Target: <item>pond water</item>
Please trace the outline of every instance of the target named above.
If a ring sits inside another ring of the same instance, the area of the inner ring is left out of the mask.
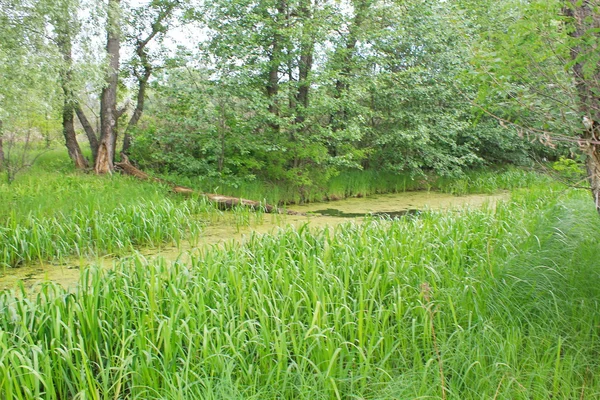
[[[443,210],[468,207],[477,207],[487,203],[493,204],[499,200],[508,199],[509,194],[455,196],[436,192],[427,192],[423,191],[381,195],[363,198],[355,198],[325,203],[316,203],[305,205],[297,205],[289,208],[307,215],[277,215],[265,214],[262,221],[246,227],[237,227],[234,223],[228,222],[208,226],[204,229],[197,243],[183,242],[179,247],[171,246],[138,250],[131,254],[140,255],[149,260],[156,257],[163,257],[169,260],[186,260],[192,254],[196,254],[211,246],[218,246],[228,242],[242,242],[251,232],[264,233],[272,233],[289,225],[300,226],[308,223],[312,227],[335,226],[353,219],[359,221],[368,216],[398,218],[417,215],[424,210]],[[15,268],[6,268],[0,272],[0,289],[14,289],[21,283],[28,289],[47,281],[57,282],[66,287],[74,287],[78,282],[81,269],[89,265],[99,265],[106,268],[112,267],[120,259],[110,255],[97,258],[74,258],[60,264],[47,262]]]

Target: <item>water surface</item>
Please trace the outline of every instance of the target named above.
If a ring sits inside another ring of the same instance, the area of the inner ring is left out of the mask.
[[[360,221],[365,217],[400,218],[416,216],[423,210],[444,210],[468,207],[478,207],[486,203],[494,204],[497,200],[508,199],[509,194],[456,196],[435,192],[423,191],[381,195],[363,198],[355,198],[325,203],[292,206],[289,208],[307,215],[277,215],[265,214],[262,221],[257,221],[246,227],[237,227],[233,221],[224,220],[216,224],[205,227],[197,243],[184,242],[179,247],[171,246],[163,246],[159,248],[149,248],[133,251],[132,255],[142,256],[148,259],[163,257],[169,260],[188,260],[191,254],[197,254],[212,246],[218,246],[230,242],[243,242],[250,233],[273,233],[290,225],[298,227],[308,223],[310,227],[334,226],[353,220]],[[81,269],[89,265],[99,265],[105,268],[110,268],[124,256],[119,258],[110,255],[98,258],[73,258],[62,263],[42,262],[17,268],[7,268],[0,272],[0,289],[14,289],[21,283],[29,289],[41,283],[50,281],[57,282],[66,287],[75,287],[79,279]]]

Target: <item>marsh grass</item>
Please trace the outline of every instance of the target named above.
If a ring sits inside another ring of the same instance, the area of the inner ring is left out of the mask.
[[[387,193],[400,193],[409,191],[430,190],[461,195],[480,193],[491,193],[519,188],[529,187],[541,181],[551,180],[538,172],[508,167],[500,169],[485,169],[468,171],[459,176],[449,177],[440,177],[424,175],[412,175],[408,173],[395,173],[369,170],[359,171],[346,171],[334,176],[324,185],[304,188],[302,197],[298,187],[289,184],[256,180],[236,182],[207,177],[190,178],[181,176],[163,176],[168,180],[206,192],[216,192],[227,195],[262,201],[272,204],[297,204],[303,202],[317,202],[342,199],[350,197],[362,197]]]
[[[263,213],[238,208],[227,216],[200,198],[187,199],[170,194],[167,187],[118,175],[102,177],[75,172],[63,150],[53,150],[43,154],[31,170],[18,176],[11,185],[0,183],[0,267],[12,267],[32,262],[61,260],[66,257],[111,254],[119,255],[143,246],[157,246],[165,243],[178,245],[184,240],[195,241],[203,225],[225,223],[240,227],[261,223],[264,217]],[[424,177],[416,178],[406,175],[369,171],[346,172],[332,178],[324,188],[315,187],[306,191],[304,200],[312,201],[416,190],[440,190],[456,194],[479,193],[530,186],[544,178],[537,174],[514,169],[501,171],[481,171],[468,173],[462,177],[453,179]],[[256,181],[239,183],[235,186],[205,179],[191,180],[179,177],[167,177],[180,184],[189,185],[208,192],[213,191],[235,196],[258,199],[271,204],[300,202],[298,188],[277,185]]]
[[[98,177],[65,170],[61,173],[49,172],[47,163],[60,169],[61,158],[56,159],[50,156],[28,173],[20,175],[12,185],[0,185],[0,266],[11,267],[35,261],[59,260],[66,257],[111,254],[122,254],[140,246],[156,246],[163,243],[178,244],[183,240],[193,241],[197,238],[202,226],[222,219],[222,213],[202,198],[184,198],[170,194],[167,188],[117,175],[104,177]]]
[[[444,213],[426,212],[419,217],[394,221],[371,219],[362,225],[352,223],[315,231],[306,226],[272,235],[252,235],[244,245],[231,244],[205,252],[186,265],[159,260],[149,263],[139,256],[120,263],[112,270],[86,269],[77,292],[67,292],[55,285],[45,284],[35,298],[8,292],[0,293],[0,308],[5,316],[0,322],[0,390],[7,399],[43,398],[236,399],[410,399],[414,398],[499,399],[597,398],[600,394],[599,367],[600,280],[597,260],[600,225],[588,195],[550,186],[515,193],[512,201],[485,208]]]

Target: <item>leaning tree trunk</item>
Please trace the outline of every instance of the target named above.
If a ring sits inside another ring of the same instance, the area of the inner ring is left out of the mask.
[[[600,214],[600,144],[598,137],[600,118],[600,67],[597,62],[597,47],[600,42],[600,14],[597,9],[599,5],[597,0],[593,1],[570,0],[564,12],[567,16],[572,18],[573,28],[571,35],[575,41],[571,48],[571,57],[574,63],[572,69],[579,98],[579,107],[584,117],[585,130],[582,135],[581,147],[586,156],[586,164],[590,186],[596,209]],[[583,42],[584,38],[586,43],[584,48]]]
[[[106,48],[109,59],[108,69],[106,79],[106,86],[103,88],[101,96],[101,129],[97,156],[94,169],[97,174],[102,174],[111,173],[114,168],[113,161],[115,149],[114,144],[116,132],[117,116],[116,104],[117,102],[117,90],[119,65],[120,39],[120,29],[119,25],[120,15],[120,0],[110,0],[109,4],[107,30],[107,44]]]
[[[63,121],[63,132],[65,139],[65,143],[70,157],[73,161],[77,169],[84,169],[88,167],[88,163],[86,159],[83,155],[80,147],[76,138],[76,134],[74,124],[74,111],[72,106],[66,98],[63,107],[62,119]]]
[[[137,124],[142,115],[144,108],[145,95],[148,83],[154,69],[149,55],[147,50],[147,46],[157,35],[166,33],[169,24],[164,21],[171,17],[176,9],[181,6],[181,2],[177,0],[165,3],[159,7],[160,11],[151,25],[151,31],[144,39],[138,38],[136,41],[136,53],[143,69],[143,73],[141,73],[134,68],[134,74],[138,81],[138,89],[136,106],[125,130],[123,144],[122,153],[128,155],[131,144],[131,136],[132,130]]]
[[[92,154],[92,158],[94,166],[97,158],[98,149],[99,145],[97,136],[93,127],[87,118],[84,112],[79,104],[77,104],[75,110],[79,120],[87,136]]]
[[[148,181],[153,181],[170,186],[175,193],[186,195],[198,195],[206,198],[211,202],[216,204],[223,209],[230,209],[239,206],[246,207],[255,210],[261,210],[267,213],[275,213],[280,214],[284,213],[290,215],[305,215],[305,214],[290,210],[283,210],[273,205],[251,200],[217,194],[198,192],[193,189],[175,184],[158,178],[152,177],[137,168],[130,163],[127,155],[121,154],[122,158],[121,162],[114,164],[119,170],[128,175],[133,176],[141,180]]]

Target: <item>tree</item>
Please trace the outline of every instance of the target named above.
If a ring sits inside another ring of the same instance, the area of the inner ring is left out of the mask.
[[[143,113],[148,83],[156,67],[152,63],[152,59],[147,46],[155,39],[161,39],[166,33],[172,21],[169,21],[178,7],[182,5],[184,1],[178,0],[164,0],[152,2],[149,7],[138,8],[134,13],[133,24],[132,22],[134,32],[130,34],[128,39],[132,43],[135,50],[135,57],[130,64],[132,73],[136,79],[137,83],[136,105],[125,130],[122,151],[124,154],[128,154],[131,143],[131,137],[132,131],[137,125]]]
[[[113,162],[115,153],[116,130],[117,122],[119,116],[117,108],[117,96],[118,76],[120,64],[121,28],[121,13],[120,0],[109,0],[107,14],[107,25],[106,29],[107,35],[106,50],[108,59],[108,64],[106,74],[106,83],[101,94],[101,110],[100,114],[101,122],[100,137],[94,169],[97,174],[103,174],[112,172],[114,168]]]
[[[77,169],[83,169],[88,167],[88,163],[82,152],[76,137],[74,120],[77,101],[73,88],[74,84],[72,46],[72,39],[78,28],[76,17],[78,9],[76,4],[69,0],[63,0],[58,2],[53,2],[47,6],[51,8],[48,12],[50,17],[50,21],[54,28],[55,35],[54,40],[62,57],[62,63],[59,67],[60,83],[63,93],[62,120],[65,143],[69,155]]]
[[[579,100],[579,108],[582,115],[583,127],[581,134],[580,148],[586,156],[586,166],[592,194],[594,199],[596,209],[600,214],[600,78],[600,58],[598,51],[600,44],[600,0],[569,0],[565,7],[565,13],[572,27],[570,33],[572,40],[570,54],[572,62],[573,77]]]
[[[34,141],[42,135],[42,129],[49,131],[54,128],[56,122],[54,110],[58,108],[57,76],[54,72],[56,68],[51,36],[46,33],[45,15],[38,8],[38,2],[30,0],[0,0],[0,7],[0,77],[0,153],[1,163],[7,173],[8,181],[12,181],[18,172],[30,166],[36,157],[31,154]]]
[[[596,0],[508,1],[499,7],[466,0],[459,2],[475,16],[470,19],[473,26],[481,26],[487,29],[472,29],[474,55],[471,60],[479,89],[478,95],[470,100],[481,112],[497,119],[506,129],[510,128],[526,138],[539,142],[551,149],[562,147],[584,156],[589,181],[596,208],[600,213],[600,159],[597,147],[600,143],[597,139],[600,103],[600,69],[597,49],[600,42],[600,2]],[[468,26],[460,25],[466,30]]]

